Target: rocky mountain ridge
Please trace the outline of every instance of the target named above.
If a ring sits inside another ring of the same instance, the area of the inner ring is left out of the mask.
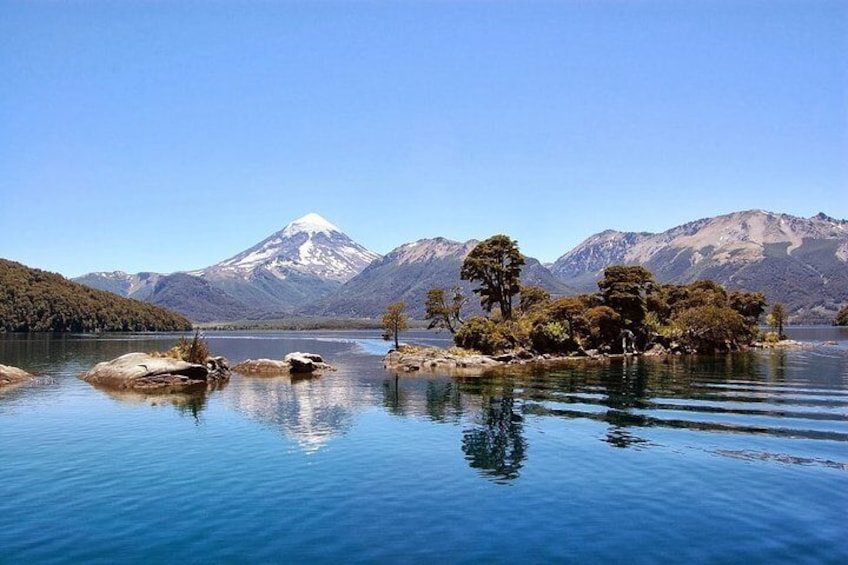
[[[308,306],[303,312],[307,314],[340,317],[379,317],[384,311],[388,303],[402,301],[406,303],[408,313],[416,318],[424,318],[426,293],[433,287],[451,288],[459,285],[469,299],[468,312],[481,312],[470,283],[460,280],[459,276],[463,260],[479,242],[475,240],[459,242],[440,237],[403,244],[377,260],[327,298]],[[555,294],[567,294],[573,291],[558,281],[537,259],[527,258],[522,274],[522,282],[527,285],[540,286]]]
[[[841,303],[848,301],[848,221],[831,218],[823,213],[807,218],[758,210],[751,210],[696,220],[659,233],[606,231],[591,236],[558,259],[550,269],[558,279],[582,291],[593,290],[605,267],[616,264],[641,265],[651,270],[659,282],[687,283],[700,278],[710,278],[732,289],[764,291],[770,303],[783,302],[796,320],[819,323],[829,321]]]
[[[404,299],[412,316],[421,317],[427,289],[439,286],[448,288],[460,284],[471,297],[471,286],[458,280],[462,260],[478,241],[458,242],[439,237],[403,244],[383,257],[362,247],[317,214],[307,214],[249,249],[203,270],[167,275],[152,273],[94,273],[75,279],[85,284],[172,308],[198,321],[268,318],[296,315],[313,315],[343,317],[378,317],[388,303]],[[555,295],[594,291],[605,267],[617,264],[644,265],[662,282],[686,283],[708,277],[732,289],[764,291],[770,303],[783,302],[796,322],[828,323],[842,304],[848,302],[848,222],[820,214],[809,218],[752,210],[696,220],[659,233],[606,230],[590,237],[548,267],[529,257],[523,272],[524,284],[544,287]]]

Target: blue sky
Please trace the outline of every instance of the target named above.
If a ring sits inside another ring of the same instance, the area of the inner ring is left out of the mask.
[[[462,241],[504,232],[517,239],[524,253],[550,262],[593,233],[606,229],[660,231],[697,218],[752,208],[809,216],[819,212],[848,219],[848,2],[810,0],[477,2],[131,2],[2,2],[0,8],[0,256],[72,276],[95,270],[170,271],[205,267],[245,249],[307,212],[317,211],[367,247],[381,253],[412,240],[439,235]]]

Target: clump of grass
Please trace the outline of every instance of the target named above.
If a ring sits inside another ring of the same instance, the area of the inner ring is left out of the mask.
[[[480,355],[479,351],[471,349],[467,349],[456,346],[452,346],[447,349],[447,353],[456,357],[466,357],[474,355]]]
[[[768,332],[764,334],[763,342],[767,344],[775,344],[780,342],[780,336],[775,332]]]
[[[155,357],[164,357],[178,359],[190,363],[204,365],[210,354],[209,350],[204,338],[200,334],[198,329],[193,338],[189,340],[184,337],[180,338],[177,344],[165,352],[154,352],[150,354]]]
[[[422,353],[428,350],[429,348],[418,346],[406,344],[401,344],[398,351],[404,354],[417,354]]]

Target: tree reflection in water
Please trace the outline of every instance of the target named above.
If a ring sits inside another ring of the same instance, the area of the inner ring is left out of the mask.
[[[383,405],[391,414],[400,416],[409,415],[421,415],[438,422],[449,422],[458,421],[463,412],[462,397],[459,389],[449,377],[423,379],[419,377],[400,379],[399,374],[394,373],[391,378],[383,382]]]
[[[488,477],[499,483],[517,479],[526,457],[527,443],[523,435],[523,416],[515,410],[515,400],[510,394],[499,397],[490,397],[482,406],[482,425],[463,431],[462,449],[471,467],[482,471],[484,476]]]
[[[606,412],[605,421],[610,424],[604,440],[613,447],[624,448],[646,443],[645,440],[633,434],[632,427],[640,423],[642,419],[631,412],[635,409],[643,408],[645,404],[648,375],[645,365],[624,359],[620,371],[609,371],[603,381],[607,394],[606,405],[611,409]]]

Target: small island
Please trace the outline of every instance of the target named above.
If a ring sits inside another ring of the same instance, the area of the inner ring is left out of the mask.
[[[202,390],[214,390],[228,381],[230,377],[229,361],[223,357],[210,355],[204,340],[200,336],[198,331],[191,341],[181,337],[176,346],[165,352],[136,352],[128,353],[110,361],[99,363],[88,371],[82,374],[80,378],[96,387],[112,391],[133,391],[163,393],[177,393]]]
[[[458,287],[430,289],[427,297],[426,316],[430,328],[445,329],[451,333],[456,347],[446,350],[401,348],[397,336],[408,326],[403,303],[390,304],[383,318],[386,339],[394,338],[395,347],[383,361],[387,369],[417,370],[421,368],[484,368],[501,364],[562,359],[618,356],[732,352],[782,342],[786,313],[781,304],[775,304],[768,317],[771,332],[761,332],[759,324],[767,305],[764,293],[738,290],[730,291],[712,280],[700,280],[687,284],[660,284],[645,267],[621,265],[606,267],[596,293],[556,297],[540,287],[522,285],[520,276],[524,260],[515,241],[504,235],[496,235],[478,244],[463,261],[460,277],[478,285],[473,289],[485,314],[465,319],[461,310],[468,300]]]
[[[284,375],[303,376],[309,376],[318,375],[324,372],[337,370],[332,366],[327,364],[320,355],[312,353],[293,352],[286,355],[282,360],[268,359],[248,359],[233,367],[233,371],[246,376],[264,376],[268,377]]]

